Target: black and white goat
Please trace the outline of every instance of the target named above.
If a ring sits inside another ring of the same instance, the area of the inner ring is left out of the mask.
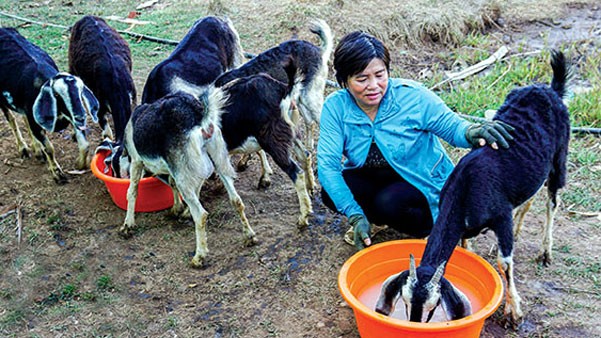
[[[195,224],[196,244],[196,252],[190,264],[194,267],[201,267],[208,253],[206,229],[207,212],[202,206],[199,200],[199,193],[204,182],[213,172],[214,168],[226,187],[230,201],[238,213],[242,222],[246,245],[256,244],[255,235],[244,213],[244,205],[233,184],[235,172],[229,160],[227,148],[222,137],[218,119],[221,114],[221,107],[224,100],[222,90],[217,90],[203,94],[200,101],[193,96],[183,92],[168,95],[150,104],[142,104],[135,109],[125,132],[125,150],[131,159],[130,185],[127,193],[128,207],[125,221],[119,232],[126,237],[130,236],[135,225],[134,210],[139,182],[145,170],[158,175],[168,175],[170,184],[174,193],[174,205],[171,211],[177,216],[189,211]],[[180,193],[188,208],[185,207],[179,197]]]
[[[142,103],[151,103],[170,93],[181,91],[200,97],[216,79],[220,75],[227,70],[235,67],[240,64],[243,57],[238,34],[230,20],[210,16],[197,20],[197,21],[167,59],[163,60],[150,72],[143,91]]]
[[[239,153],[246,154],[262,150],[269,154],[277,165],[287,174],[294,183],[300,206],[300,214],[298,220],[299,229],[308,226],[309,216],[313,212],[310,198],[305,182],[305,173],[292,158],[299,140],[287,115],[287,111],[282,111],[281,107],[293,85],[294,77],[294,68],[286,67],[290,75],[287,85],[264,73],[249,76],[236,79],[220,88],[230,97],[224,107],[224,113],[221,117],[221,130],[230,153]]]
[[[82,18],[72,26],[68,53],[69,59],[69,72],[81,78],[88,88],[92,90],[100,105],[98,113],[99,124],[102,129],[102,137],[110,139],[116,143],[121,144],[125,127],[136,104],[136,90],[132,76],[132,58],[128,43],[111,27],[101,18],[95,16],[87,15]],[[115,132],[114,137],[106,117],[107,112],[112,115]]]
[[[281,108],[287,115],[290,110],[291,102],[295,102],[305,123],[306,136],[306,146],[298,145],[304,151],[297,151],[296,156],[301,163],[306,174],[307,188],[311,194],[315,188],[315,180],[312,168],[312,155],[305,150],[313,151],[314,145],[313,129],[315,124],[319,122],[320,115],[324,99],[324,93],[328,72],[328,63],[333,47],[333,34],[327,23],[322,20],[316,20],[311,23],[311,31],[319,36],[321,43],[320,47],[303,40],[292,40],[286,41],[277,46],[263,52],[239,67],[222,74],[215,82],[216,87],[220,87],[235,79],[263,72],[282,82],[287,83],[288,78],[285,66],[292,66],[294,70],[294,86],[283,102]],[[263,169],[263,173],[259,185],[263,187],[270,185],[269,175],[273,173],[263,154],[259,153]],[[294,118],[290,117],[295,124]]]
[[[488,146],[473,150],[461,159],[443,187],[440,203],[440,214],[429,237],[420,265],[417,269],[413,260],[410,269],[388,278],[384,283],[375,310],[387,315],[392,312],[398,299],[403,298],[410,321],[428,321],[437,305],[442,304],[448,319],[456,319],[470,314],[469,300],[443,277],[446,264],[460,238],[472,238],[487,228],[493,230],[497,236],[499,249],[498,264],[506,283],[506,298],[505,315],[515,325],[522,319],[522,313],[519,296],[514,281],[513,250],[514,237],[513,233],[512,210],[530,199],[546,181],[548,194],[547,217],[544,227],[543,247],[539,259],[545,265],[549,264],[551,257],[553,218],[558,205],[557,191],[564,186],[566,181],[566,164],[570,132],[569,112],[562,100],[566,95],[569,78],[569,68],[562,52],[552,51],[551,62],[553,77],[550,87],[545,85],[533,85],[512,90],[494,118],[513,126],[515,142],[508,149],[494,150]]]
[[[80,170],[88,166],[87,160],[89,144],[84,133],[86,126],[86,112],[90,114],[93,120],[97,122],[98,101],[81,79],[68,73],[60,72],[51,57],[39,47],[30,42],[13,28],[0,28],[0,97],[0,107],[8,120],[16,139],[19,152],[22,157],[28,157],[30,153],[11,111],[24,115],[32,140],[32,145],[36,158],[48,161],[48,168],[57,184],[66,182],[67,177],[56,160],[54,148],[44,131],[59,131],[64,129],[71,123],[74,128],[79,150],[77,166]]]

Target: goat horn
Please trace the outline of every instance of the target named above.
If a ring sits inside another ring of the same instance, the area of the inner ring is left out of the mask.
[[[410,264],[409,271],[410,269],[409,277],[410,279],[417,278],[416,271],[415,260],[413,255],[411,253],[410,256]]]
[[[439,283],[444,273],[444,269],[446,264],[446,261],[444,261],[438,266],[434,274],[431,279],[430,283],[431,283],[434,285],[440,284]]]

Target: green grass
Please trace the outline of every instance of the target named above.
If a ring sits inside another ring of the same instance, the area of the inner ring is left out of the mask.
[[[460,81],[444,84],[437,89],[437,94],[455,111],[472,116],[483,117],[485,111],[498,109],[511,89],[538,82],[549,83],[552,73],[549,63],[549,52],[543,52],[538,54],[508,57],[494,64],[484,71]],[[601,212],[601,201],[598,197],[598,191],[601,191],[601,149],[598,142],[598,137],[590,136],[572,135],[569,156],[567,186],[559,192],[565,206],[581,212]],[[590,57],[579,60],[574,57],[575,51],[568,49],[566,55],[576,63],[575,83],[579,86],[590,89],[581,93],[577,91],[570,102],[569,109],[573,126],[592,127],[601,128],[601,72],[598,65],[601,60],[601,52],[593,51]],[[485,49],[495,43],[482,36],[472,35],[467,37],[463,47],[457,49],[442,60],[444,69],[453,69],[454,64],[461,63],[463,68],[475,64],[489,56],[492,52]],[[431,79],[424,83],[428,86],[433,86],[443,80],[442,72],[437,72]]]
[[[100,290],[106,290],[106,291],[110,290],[114,288],[114,285],[111,277],[106,275],[102,275],[104,276],[99,277],[96,283],[97,288]]]

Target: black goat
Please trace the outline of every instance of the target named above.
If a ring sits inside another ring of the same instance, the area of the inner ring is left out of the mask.
[[[237,78],[257,74],[263,72],[284,83],[288,82],[286,67],[294,67],[294,86],[282,104],[282,109],[288,114],[292,102],[296,103],[305,123],[306,136],[306,149],[312,151],[314,147],[313,129],[315,124],[319,122],[320,115],[324,99],[324,91],[328,73],[328,61],[333,48],[333,34],[326,22],[322,20],[316,20],[311,23],[311,31],[319,36],[321,43],[320,47],[303,40],[289,40],[263,52],[239,67],[222,74],[215,82],[216,87],[220,87]],[[306,174],[307,188],[311,194],[315,188],[315,180],[312,168],[312,155],[303,150],[297,154]],[[261,153],[263,172],[259,186],[265,187],[270,184],[269,176],[272,172]],[[239,166],[245,166],[244,160]],[[289,117],[296,124],[295,118]]]
[[[570,132],[569,111],[562,101],[566,94],[569,78],[569,68],[563,54],[552,50],[551,61],[553,77],[550,87],[545,85],[534,85],[512,90],[494,118],[513,126],[515,141],[509,149],[495,150],[489,147],[476,148],[461,159],[443,187],[441,195],[440,214],[429,237],[420,265],[416,270],[414,261],[409,271],[404,271],[387,279],[383,285],[381,294],[376,306],[376,311],[387,315],[392,312],[399,297],[403,297],[410,321],[428,321],[436,307],[441,301],[449,319],[458,319],[470,313],[468,299],[442,276],[447,262],[459,240],[475,236],[485,229],[492,229],[497,236],[499,249],[498,264],[507,285],[505,315],[516,324],[521,320],[520,298],[515,286],[513,263],[513,233],[512,210],[527,201],[536,193],[546,180],[548,193],[547,218],[544,229],[543,248],[539,258],[545,266],[550,263],[551,254],[553,218],[558,205],[557,191],[564,186],[566,181],[566,165]]]
[[[216,170],[223,182],[229,195],[230,201],[239,214],[242,221],[246,245],[256,244],[255,235],[244,213],[244,205],[233,184],[235,172],[229,160],[227,149],[222,137],[218,121],[224,99],[222,90],[211,91],[211,96],[207,93],[203,94],[200,101],[190,94],[180,92],[168,95],[150,104],[142,104],[135,109],[125,132],[125,150],[131,158],[131,179],[127,194],[128,206],[126,217],[123,225],[120,229],[121,234],[128,237],[135,226],[134,211],[137,195],[138,184],[145,169],[156,175],[168,175],[170,184],[174,193],[174,205],[171,210],[173,214],[181,216],[190,212],[195,224],[196,244],[196,251],[190,265],[201,268],[208,252],[206,229],[207,212],[202,206],[199,200],[199,194],[204,181]],[[189,208],[185,208],[180,199],[180,194]]]
[[[79,76],[95,95],[99,102],[100,106],[98,113],[98,118],[103,137],[108,137],[116,143],[121,144],[125,127],[136,104],[136,90],[132,76],[132,58],[128,43],[111,27],[101,18],[95,16],[87,15],[75,23],[71,29],[71,33],[68,53],[69,59],[69,72],[74,75]],[[111,113],[115,130],[114,138],[106,117],[109,112]]]
[[[287,111],[283,112],[281,108],[282,101],[285,101],[294,81],[292,67],[285,67],[291,74],[287,85],[263,73],[237,79],[221,87],[229,98],[224,107],[224,113],[221,117],[221,128],[225,142],[230,153],[250,153],[262,149],[271,156],[274,161],[290,178],[294,182],[300,206],[300,214],[297,225],[301,228],[307,227],[309,215],[313,212],[309,195],[305,183],[305,173],[293,160],[291,155],[299,150],[299,142],[287,115]]]
[[[33,140],[32,145],[35,155],[38,159],[47,161],[49,169],[57,183],[67,182],[67,177],[56,160],[53,146],[43,131],[59,131],[64,129],[71,123],[74,128],[79,150],[77,166],[80,170],[87,167],[88,144],[84,132],[86,128],[86,112],[90,114],[93,120],[97,122],[98,101],[80,78],[67,73],[60,72],[51,57],[43,50],[30,42],[13,28],[0,28],[0,97],[0,107],[8,120],[16,139],[19,152],[22,157],[28,157],[30,153],[10,109],[24,116]]]
[[[222,72],[239,65],[243,57],[238,34],[230,20],[209,16],[202,19],[197,20],[190,30],[167,59],[156,65],[149,75],[145,85],[142,97],[142,103],[151,103],[168,94],[180,91],[187,92],[197,97],[201,96]]]

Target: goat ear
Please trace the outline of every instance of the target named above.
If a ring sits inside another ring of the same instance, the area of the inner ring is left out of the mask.
[[[53,94],[53,90],[50,84],[50,80],[42,86],[33,106],[33,116],[35,121],[39,125],[44,129],[48,131],[53,131],[57,120],[57,103],[56,99]]]
[[[382,314],[389,316],[394,311],[395,305],[401,296],[402,296],[403,286],[408,283],[409,273],[408,271],[403,271],[403,272],[393,275],[387,278],[382,285],[382,288],[378,299],[376,303],[375,311]]]
[[[442,277],[441,284],[441,304],[448,320],[453,320],[460,319],[472,314],[472,309],[471,304],[469,300],[465,294],[455,287],[446,279]]]
[[[99,103],[96,97],[88,87],[84,85],[81,91],[81,98],[82,102],[86,108],[92,119],[96,123],[98,122],[98,118],[97,114],[99,109]]]

